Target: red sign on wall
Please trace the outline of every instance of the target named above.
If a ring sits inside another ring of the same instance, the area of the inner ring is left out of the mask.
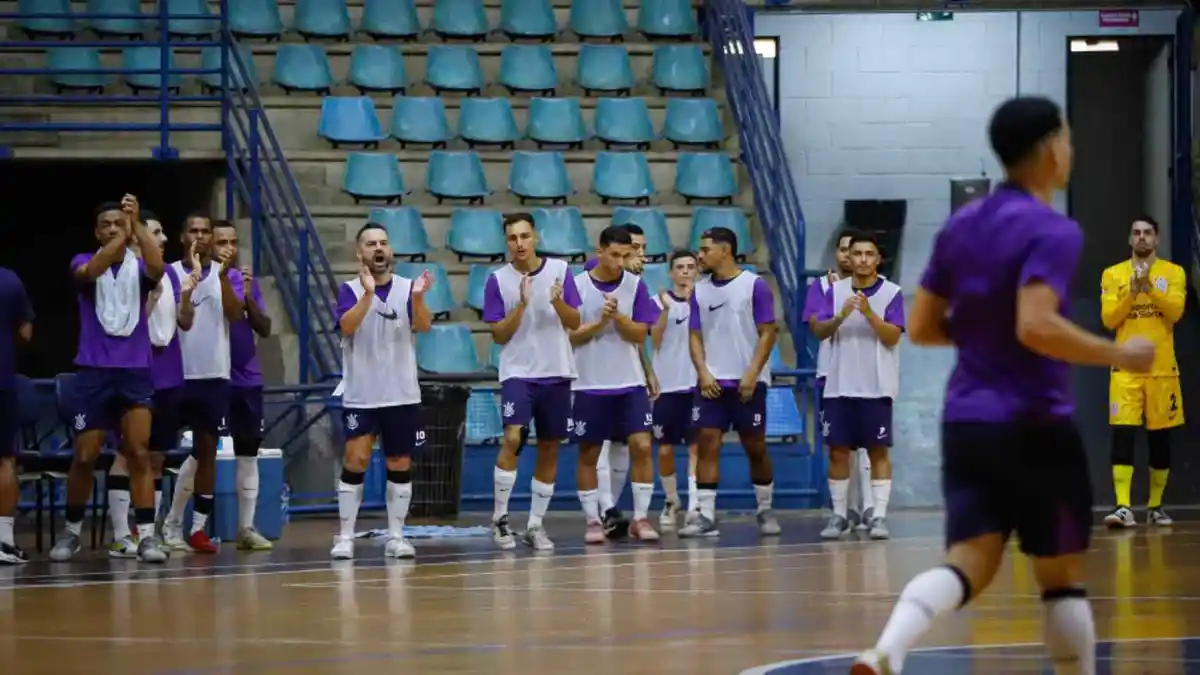
[[[1099,23],[1100,27],[1111,28],[1136,28],[1139,24],[1139,12],[1135,10],[1105,10],[1099,12]]]

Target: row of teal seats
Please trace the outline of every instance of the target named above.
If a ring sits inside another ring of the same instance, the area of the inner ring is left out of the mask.
[[[17,24],[29,37],[71,37],[83,27],[103,36],[140,36],[154,28],[156,14],[146,14],[141,19],[131,16],[141,14],[141,0],[87,0],[88,14],[126,14],[131,18],[89,19],[80,24],[72,17],[71,0],[18,0],[19,14],[60,15],[18,19]],[[416,39],[425,31],[418,16],[414,0],[366,0],[357,31],[377,39]],[[296,0],[293,29],[306,38],[349,40],[354,33],[346,0]],[[492,32],[482,0],[435,0],[428,30],[444,38],[482,39]],[[636,30],[651,38],[688,38],[698,33],[695,14],[689,0],[642,0],[637,16]],[[582,38],[618,39],[630,30],[621,0],[573,0],[566,28]],[[512,38],[552,39],[560,32],[550,0],[502,0],[498,30]],[[236,36],[274,40],[287,31],[276,0],[229,0],[229,27]],[[160,0],[167,2],[167,14],[190,18],[168,18],[168,32],[175,37],[210,37],[220,30],[220,22],[208,0]]]
[[[520,151],[513,153],[509,167],[508,191],[523,202],[528,199],[567,203],[576,191],[568,174],[563,155],[557,151],[535,152]],[[598,152],[594,159],[590,190],[605,202],[617,200],[648,204],[657,192],[646,155],[638,152]],[[426,169],[425,190],[441,203],[446,199],[466,200],[470,203],[483,203],[491,193],[480,157],[476,152],[436,150],[430,153]],[[678,154],[674,191],[690,203],[696,200],[712,200],[729,205],[739,190],[732,161],[727,153],[683,153]],[[343,175],[343,190],[358,203],[362,200],[381,200],[389,204],[402,200],[410,191],[405,184],[398,157],[390,153],[355,152],[348,155]]]
[[[389,128],[385,134],[373,100],[367,97],[328,97],[323,100],[317,133],[336,149],[341,145],[363,145],[370,150],[388,138],[394,138],[404,148],[411,144],[428,144],[435,148],[444,148],[455,138],[461,139],[470,147],[496,145],[505,150],[524,138],[532,140],[541,148],[547,145],[564,145],[571,149],[581,149],[583,143],[594,137],[610,149],[617,146],[632,146],[646,151],[655,140],[667,140],[677,148],[683,145],[717,149],[726,137],[717,101],[709,98],[667,98],[665,119],[660,130],[656,132],[645,100],[641,98],[602,98],[597,101],[594,116],[594,133],[584,123],[579,98],[534,98],[530,102],[525,130],[519,130],[509,98],[462,98],[456,130],[450,130],[441,98],[399,97],[394,99]]]

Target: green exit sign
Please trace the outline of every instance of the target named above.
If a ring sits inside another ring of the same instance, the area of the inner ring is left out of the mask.
[[[947,11],[931,11],[929,12],[916,12],[916,19],[919,21],[949,21],[953,20],[954,16],[953,12]]]

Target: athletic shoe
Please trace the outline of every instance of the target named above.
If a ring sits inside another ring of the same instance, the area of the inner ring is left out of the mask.
[[[349,537],[334,536],[334,544],[331,550],[331,558],[334,560],[350,560],[354,558],[354,539]]]
[[[267,539],[253,527],[241,531],[238,537],[237,546],[237,550],[260,551],[269,551],[273,550],[273,543]]]
[[[70,560],[81,548],[80,536],[65,530],[60,535],[49,554],[51,560],[57,562],[65,562]]]
[[[874,515],[873,507],[869,507],[861,514],[851,514],[850,520],[854,530],[864,532],[869,531]],[[860,519],[856,521],[854,519],[856,516]]]
[[[140,562],[161,564],[167,562],[170,556],[169,551],[157,537],[146,537],[139,540],[137,551],[137,556]]]
[[[138,557],[138,539],[131,535],[129,535],[117,540],[113,540],[109,545],[108,550],[108,557],[116,559],[132,559]]]
[[[539,525],[527,529],[522,536],[522,541],[527,545],[538,551],[553,551],[555,547],[552,541],[550,540],[543,527]]]
[[[219,551],[218,545],[210,539],[208,535],[201,529],[190,534],[186,541],[189,548],[195,553],[214,554]]]
[[[604,532],[603,527],[599,521],[592,521],[587,523],[584,538],[585,544],[601,544],[605,543],[606,539]]]
[[[17,565],[29,562],[28,555],[19,547],[14,544],[2,543],[0,546],[0,564],[13,565]]]
[[[685,526],[695,524],[700,516],[700,512],[698,508],[687,511],[685,516],[684,521]]]
[[[678,532],[678,536],[682,538],[691,538],[714,537],[719,534],[718,526],[715,520],[711,520],[702,514],[698,513],[694,522],[688,524]]]
[[[399,559],[411,559],[415,558],[415,550],[409,541],[402,537],[390,538],[385,546],[385,557]]]
[[[862,653],[853,663],[850,670],[850,675],[897,675],[890,666],[888,656],[880,651],[872,649]]]
[[[620,510],[614,507],[607,510],[603,516],[603,523],[606,536],[610,539],[617,540],[627,536],[629,528],[629,521],[625,518]]]
[[[1114,511],[1105,517],[1104,524],[1111,529],[1119,529],[1130,528],[1136,526],[1136,520],[1134,514],[1130,508],[1126,506],[1118,506]]]
[[[168,523],[166,523],[161,531],[163,534],[164,545],[169,551],[190,552],[190,549],[182,533],[181,526]]]
[[[885,517],[876,517],[871,520],[869,532],[869,537],[874,540],[885,540],[890,538],[890,534],[887,528]]]
[[[766,509],[755,514],[760,534],[767,536],[777,536],[782,532],[778,521],[774,514],[773,509]]]
[[[509,550],[514,549],[516,545],[514,536],[509,525],[509,518],[506,513],[492,523],[492,537],[497,547],[503,550]]]
[[[636,540],[651,542],[656,542],[660,540],[660,535],[653,528],[647,519],[643,518],[632,521],[629,528],[629,536]]]
[[[866,529],[867,526],[862,514],[852,509],[849,509],[847,515],[847,519],[852,529],[860,529],[858,528]]]
[[[1147,511],[1147,515],[1148,523],[1152,525],[1165,527],[1173,525],[1173,519],[1160,507],[1150,508]]]
[[[834,513],[830,518],[825,528],[821,531],[820,535],[822,539],[831,540],[836,540],[842,538],[850,532],[850,525],[847,518]]]
[[[677,521],[678,515],[682,510],[678,504],[668,500],[665,504],[659,520],[660,528],[663,532],[675,531],[677,527]]]

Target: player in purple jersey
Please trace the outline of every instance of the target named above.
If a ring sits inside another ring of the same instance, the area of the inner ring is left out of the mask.
[[[16,469],[16,449],[18,445],[20,403],[15,384],[14,346],[30,342],[32,336],[34,313],[25,289],[19,277],[11,269],[0,267],[0,565],[25,563],[29,560],[24,551],[16,545],[14,534],[14,522],[19,493]]]
[[[1051,208],[1053,195],[1067,186],[1073,152],[1068,128],[1057,105],[1045,98],[1023,97],[1007,100],[994,112],[989,127],[990,144],[1005,169],[1006,181],[993,194],[960,208],[939,232],[908,321],[909,339],[919,346],[957,346],[957,361],[947,387],[942,428],[942,483],[947,512],[946,563],[917,575],[905,587],[875,647],[863,653],[850,668],[851,675],[887,675],[902,672],[906,655],[940,615],[965,605],[989,585],[1001,564],[1009,536],[1015,532],[1042,589],[1045,647],[1057,675],[1095,675],[1094,623],[1084,587],[1084,555],[1088,548],[1092,517],[1092,495],[1087,458],[1080,436],[1071,419],[1075,405],[1070,388],[1070,364],[1119,367],[1145,373],[1154,359],[1154,344],[1136,338],[1119,345],[1086,332],[1065,318],[1083,241],[1079,224]]]

